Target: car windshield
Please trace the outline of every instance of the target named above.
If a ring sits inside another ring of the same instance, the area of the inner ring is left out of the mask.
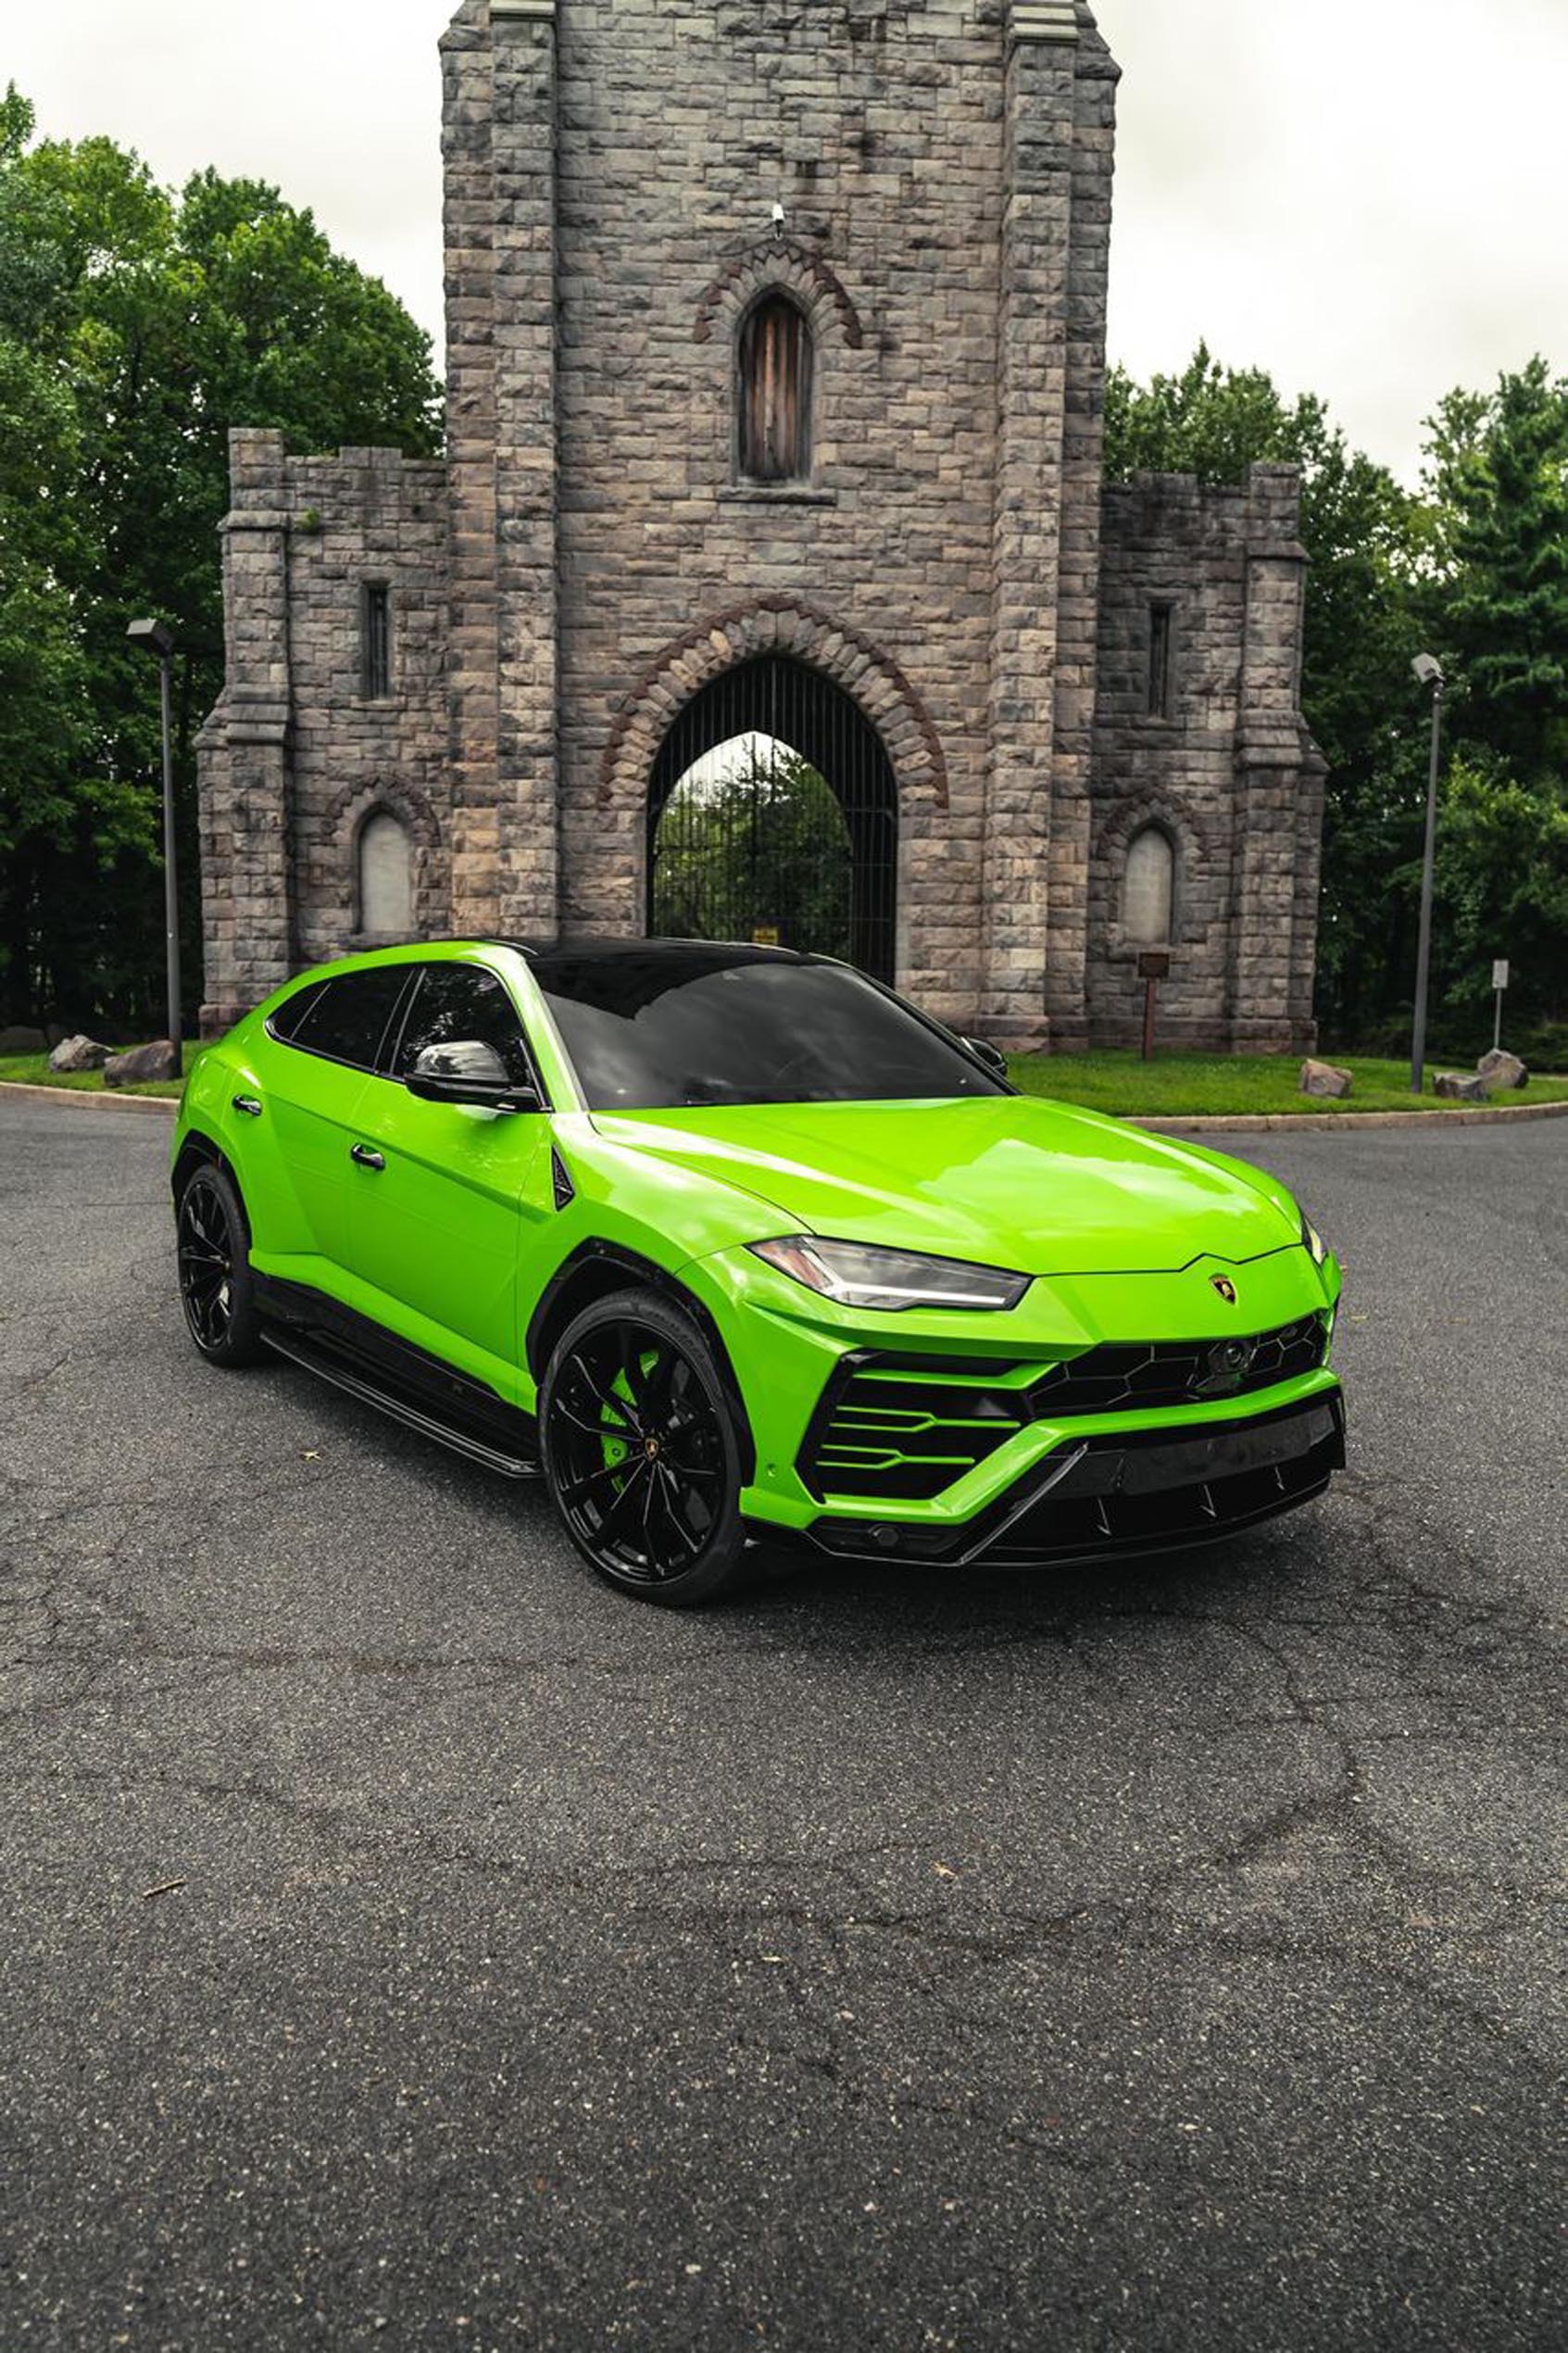
[[[604,1111],[996,1096],[1009,1089],[899,1001],[847,968],[741,949],[655,946],[602,951],[555,950],[536,958],[533,967],[591,1108]]]

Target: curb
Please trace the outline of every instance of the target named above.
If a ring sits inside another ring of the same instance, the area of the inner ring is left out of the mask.
[[[66,1103],[173,1116],[179,1110],[179,1098],[121,1094],[107,1090],[94,1091],[8,1081],[0,1083],[0,1100],[14,1098],[31,1102]]]
[[[1422,1127],[1443,1128],[1568,1117],[1568,1101],[1534,1104],[1403,1112],[1331,1113],[1314,1114],[1160,1115],[1115,1114],[1125,1123],[1157,1133],[1230,1132],[1343,1133],[1376,1129]]]
[[[1113,1114],[1123,1123],[1158,1134],[1220,1132],[1344,1133],[1377,1129],[1491,1125],[1568,1117],[1568,1101],[1548,1103],[1401,1112],[1210,1115]],[[37,1102],[67,1103],[172,1116],[179,1111],[179,1099],[96,1092],[18,1082],[0,1082],[0,1101],[8,1097]]]

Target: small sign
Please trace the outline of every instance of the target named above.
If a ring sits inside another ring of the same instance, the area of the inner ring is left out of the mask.
[[[1168,951],[1148,950],[1140,952],[1138,959],[1138,975],[1147,981],[1157,981],[1168,978],[1171,971],[1172,958]]]
[[[1493,965],[1492,988],[1497,991],[1506,990],[1510,985],[1510,963],[1506,960],[1497,960]]]
[[[771,947],[777,947],[781,944],[780,928],[776,925],[759,925],[755,927],[751,936],[753,944]]]

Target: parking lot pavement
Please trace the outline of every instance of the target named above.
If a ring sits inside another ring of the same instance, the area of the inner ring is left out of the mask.
[[[5,1514],[0,2340],[8,2346],[396,2346],[888,2348],[1544,2347],[1564,2342],[1562,1892],[1562,1607],[1568,1522],[1568,1126],[1261,1139],[1348,1264],[1339,1356],[1351,1395],[1353,1466],[1326,1503],[1234,1547],[1135,1571],[1014,1579],[822,1570],[709,1615],[671,1617],[619,1600],[576,1566],[538,1492],[494,1482],[280,1365],[236,1376],[207,1371],[185,1342],[172,1283],[161,1124],[0,1104],[0,1371]]]

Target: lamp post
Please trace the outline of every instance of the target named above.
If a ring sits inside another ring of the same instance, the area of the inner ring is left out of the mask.
[[[1411,1063],[1411,1092],[1419,1097],[1424,1088],[1439,772],[1440,768],[1442,708],[1446,680],[1436,658],[1424,652],[1416,657],[1411,666],[1418,681],[1431,696],[1431,750],[1424,840]]]
[[[173,634],[165,623],[155,619],[134,620],[127,628],[128,640],[154,655],[159,662],[160,680],[165,882],[167,1007],[169,1037],[174,1054],[174,1076],[182,1071],[182,1027],[171,724],[170,664],[175,644]]]

